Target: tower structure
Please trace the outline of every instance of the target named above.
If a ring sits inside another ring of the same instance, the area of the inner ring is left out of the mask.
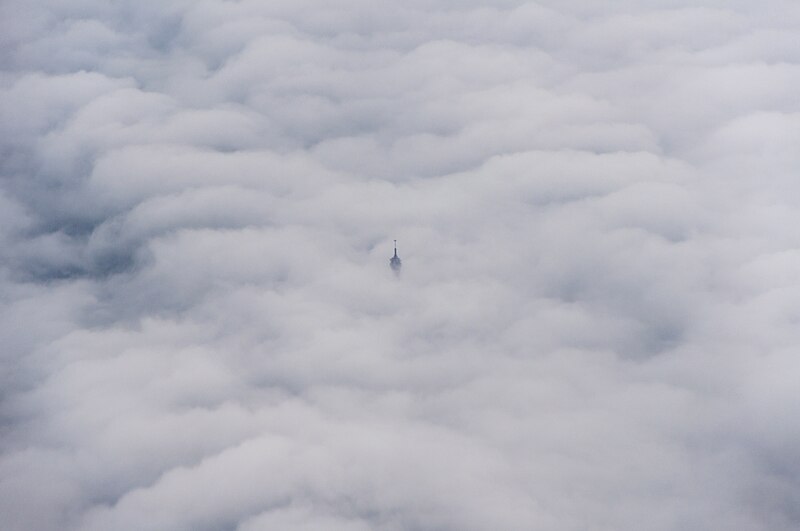
[[[397,249],[396,240],[394,240],[394,254],[390,261],[390,266],[393,271],[398,275],[402,266],[402,262],[397,253]]]

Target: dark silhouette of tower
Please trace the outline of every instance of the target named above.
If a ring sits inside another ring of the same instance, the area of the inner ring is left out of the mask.
[[[401,259],[397,256],[397,249],[396,240],[394,240],[394,254],[390,261],[390,266],[393,271],[397,274],[400,272],[402,265]]]

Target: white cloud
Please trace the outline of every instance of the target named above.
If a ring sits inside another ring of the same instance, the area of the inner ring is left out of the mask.
[[[794,350],[798,344],[797,125],[797,7],[791,2],[656,1],[424,2],[334,2],[13,2],[2,4],[0,108],[0,303],[0,520],[8,530],[313,529],[791,530],[800,523]],[[387,268],[395,237],[405,266],[398,277]]]

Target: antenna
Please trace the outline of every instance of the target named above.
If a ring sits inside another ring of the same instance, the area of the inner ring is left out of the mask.
[[[390,261],[390,266],[393,271],[398,275],[400,270],[402,266],[401,260],[397,254],[397,243],[396,245],[397,240],[394,240],[394,254]]]

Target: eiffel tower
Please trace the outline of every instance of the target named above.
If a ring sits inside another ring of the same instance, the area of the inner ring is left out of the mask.
[[[397,249],[396,240],[394,240],[394,254],[390,261],[390,266],[393,271],[398,275],[402,266],[402,262],[397,253]]]

